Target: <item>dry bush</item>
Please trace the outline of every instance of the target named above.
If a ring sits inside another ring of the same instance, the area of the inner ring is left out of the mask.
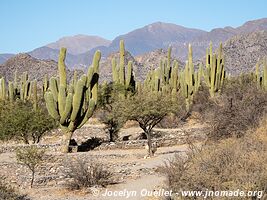
[[[34,181],[36,171],[38,167],[39,166],[40,166],[44,159],[45,151],[46,150],[39,149],[35,146],[31,146],[24,149],[17,149],[16,152],[16,158],[18,163],[27,167],[31,172],[31,180],[30,187],[32,188]]]
[[[267,109],[267,93],[262,90],[258,88],[255,82],[251,76],[247,75],[243,75],[243,76],[232,78],[226,81],[222,93],[213,98],[210,97],[207,87],[201,87],[194,97],[194,103],[191,110],[200,113],[203,121],[207,122],[212,128],[209,134],[209,138],[213,140],[223,139],[235,136],[235,137],[239,137],[243,136],[246,131],[252,128],[256,128],[259,124],[259,123]]]
[[[181,190],[190,190],[205,191],[206,189],[214,191],[226,191],[239,189],[243,191],[263,191],[267,192],[267,123],[266,119],[264,124],[254,133],[249,133],[241,138],[229,138],[216,143],[210,143],[205,145],[200,148],[192,147],[186,155],[178,155],[171,161],[169,161],[163,169],[163,172],[167,175],[169,186],[174,192],[178,192]]]
[[[24,195],[19,194],[16,190],[5,182],[3,181],[4,177],[0,177],[0,199],[3,200],[27,200],[28,198]]]
[[[72,180],[68,185],[69,189],[73,190],[91,187],[96,186],[100,186],[104,187],[108,185],[113,183],[113,175],[110,171],[105,168],[103,164],[95,161],[87,161],[87,162],[81,159],[77,159],[72,163],[68,166],[69,170],[67,174],[67,177],[72,179]]]
[[[163,118],[161,122],[159,122],[159,124],[155,127],[160,128],[177,128],[183,124],[184,124],[183,118],[186,114],[185,111],[184,114],[179,115],[181,116],[178,116],[174,114],[169,114]]]

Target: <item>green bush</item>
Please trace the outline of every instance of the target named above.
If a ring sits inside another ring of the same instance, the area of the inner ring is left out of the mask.
[[[98,106],[99,110],[98,115],[101,122],[105,124],[105,128],[108,132],[109,134],[109,138],[110,142],[114,142],[117,140],[119,131],[122,127],[126,120],[122,117],[118,111],[119,111],[120,104],[120,100],[119,96],[123,91],[124,93],[124,88],[111,84],[113,83],[107,84],[105,83],[100,87],[98,97]]]
[[[56,123],[48,114],[45,108],[40,107],[35,111],[30,103],[26,103],[19,101],[13,103],[1,102],[0,107],[0,140],[8,140],[13,139],[22,141],[26,144],[32,143],[38,143],[44,134],[48,131],[56,127]]]

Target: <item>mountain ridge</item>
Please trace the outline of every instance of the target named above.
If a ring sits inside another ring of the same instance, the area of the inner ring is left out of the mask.
[[[173,55],[183,62],[187,59],[188,43],[192,44],[194,56],[194,59],[200,59],[205,55],[205,51],[210,41],[212,41],[214,48],[217,48],[220,42],[224,42],[237,35],[249,33],[254,31],[267,30],[267,18],[261,18],[263,19],[252,20],[248,21],[241,25],[235,28],[234,27],[226,26],[223,28],[215,28],[209,31],[204,31],[199,29],[189,28],[171,23],[157,22],[150,24],[134,30],[122,35],[120,35],[113,40],[103,45],[97,46],[92,45],[88,51],[78,54],[73,53],[73,48],[72,50],[68,48],[68,55],[66,59],[67,66],[71,69],[84,69],[88,67],[92,60],[95,51],[100,50],[102,54],[102,58],[106,59],[110,54],[118,51],[119,41],[120,39],[124,39],[126,49],[134,56],[139,56],[153,51],[158,49],[162,49],[166,50],[169,46],[172,46]],[[42,47],[37,48],[27,53],[36,58],[47,60],[53,60],[57,61],[59,46],[54,46],[50,43]],[[72,40],[78,38],[87,37],[86,35],[82,35],[78,35],[60,38],[58,41],[68,38]],[[2,56],[2,58],[0,53],[0,63],[7,60]],[[97,36],[87,36],[90,37],[99,37]]]

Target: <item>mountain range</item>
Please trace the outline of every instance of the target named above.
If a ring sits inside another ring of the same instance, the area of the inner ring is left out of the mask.
[[[34,58],[43,60],[56,61],[61,47],[66,47],[68,50],[66,62],[69,69],[80,69],[84,70],[91,63],[94,52],[99,49],[102,53],[102,61],[103,71],[110,73],[110,61],[112,56],[116,56],[119,48],[119,40],[124,39],[126,48],[129,53],[129,59],[134,61],[136,73],[142,77],[145,72],[151,68],[155,68],[160,59],[166,55],[166,50],[170,45],[172,48],[172,57],[178,60],[182,63],[187,59],[188,45],[190,42],[193,47],[194,61],[202,60],[205,54],[206,49],[211,40],[215,50],[218,46],[223,41],[226,58],[226,66],[229,71],[234,74],[240,71],[247,71],[253,68],[258,58],[266,56],[267,52],[267,18],[249,21],[240,26],[235,28],[231,27],[217,28],[210,31],[206,31],[198,29],[188,28],[178,25],[169,23],[157,22],[132,31],[126,34],[117,37],[111,41],[105,39],[97,36],[79,35],[61,38],[57,41],[35,49],[26,53]],[[0,54],[0,63],[3,66],[8,65],[3,63],[10,59],[18,57],[21,60],[23,56],[16,56],[12,54]],[[145,69],[138,69],[142,66]]]

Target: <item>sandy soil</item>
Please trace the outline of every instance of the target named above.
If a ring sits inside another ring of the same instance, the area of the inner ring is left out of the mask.
[[[112,156],[111,162],[120,163],[121,169],[115,169],[118,170],[123,170],[124,163],[133,163],[130,168],[131,172],[137,175],[136,177],[128,178],[106,188],[92,188],[85,191],[71,191],[61,188],[38,188],[28,189],[20,192],[27,193],[31,200],[104,200],[114,200],[127,199],[134,200],[163,199],[165,198],[152,197],[148,192],[158,191],[166,186],[165,177],[154,171],[159,166],[164,165],[164,162],[173,157],[177,153],[181,153],[187,150],[185,145],[181,145],[179,146],[165,147],[159,148],[154,157],[147,159],[143,159],[146,154],[146,149],[112,150],[92,151],[84,153],[94,155],[117,155],[116,157]],[[0,162],[15,162],[14,153],[6,153],[1,155]],[[120,155],[128,155],[122,159],[121,159]],[[108,196],[104,196],[107,192]],[[121,194],[117,193],[121,191]]]

